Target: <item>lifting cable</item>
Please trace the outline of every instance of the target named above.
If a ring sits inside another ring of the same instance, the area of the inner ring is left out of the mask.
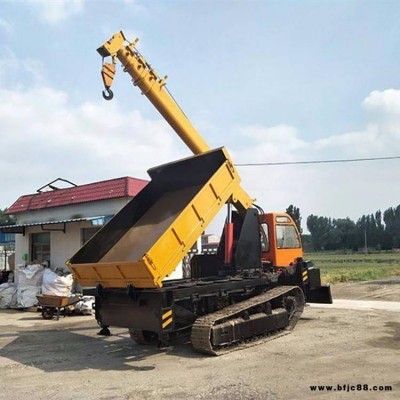
[[[245,167],[248,166],[271,166],[288,165],[311,164],[316,164],[339,163],[362,162],[369,161],[392,160],[396,159],[400,159],[400,156],[392,156],[388,157],[382,157],[364,158],[342,159],[321,160],[303,161],[281,162],[275,162],[253,163],[235,163],[235,166]]]

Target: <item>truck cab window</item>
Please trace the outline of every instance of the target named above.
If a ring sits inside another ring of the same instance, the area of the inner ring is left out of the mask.
[[[269,243],[268,226],[266,223],[262,223],[260,229],[261,246],[261,250],[262,252],[266,252],[269,251]]]
[[[301,247],[299,238],[294,226],[290,225],[276,225],[276,233],[277,245],[278,249],[297,248]]]

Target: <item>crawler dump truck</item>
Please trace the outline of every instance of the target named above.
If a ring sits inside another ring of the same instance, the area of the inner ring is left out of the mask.
[[[300,235],[291,217],[284,213],[264,213],[241,187],[241,179],[225,147],[211,149],[190,122],[166,88],[166,78],[161,78],[139,52],[136,46],[137,40],[130,44],[120,31],[96,51],[103,57],[102,75],[105,86],[103,96],[108,100],[114,97],[111,88],[117,62],[121,63],[124,69],[132,78],[133,82],[157,109],[195,155],[153,168],[147,171],[152,181],[118,213],[69,260],[68,264],[76,279],[82,286],[95,287],[95,317],[102,328],[99,333],[107,335],[111,326],[128,328],[132,338],[139,343],[157,342],[166,347],[174,337],[190,338],[193,347],[200,352],[216,355],[250,346],[290,332],[302,313],[306,302],[332,302],[329,286],[321,286],[320,271],[303,258]],[[217,254],[195,255],[191,261],[191,279],[164,281],[165,277],[171,273],[217,214],[226,205],[227,211],[226,221]],[[103,62],[108,56],[111,62]]]

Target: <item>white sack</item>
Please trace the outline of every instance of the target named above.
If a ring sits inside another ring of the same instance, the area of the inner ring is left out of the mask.
[[[64,277],[58,275],[49,269],[47,268],[44,272],[42,284],[42,294],[49,295],[62,296],[66,296],[70,295],[73,283],[73,276],[74,275],[70,274]]]
[[[17,287],[14,282],[14,285],[15,289],[13,294],[12,296],[11,305],[10,303],[9,308],[17,308]]]
[[[27,308],[32,307],[38,304],[38,301],[36,296],[41,293],[41,287],[33,286],[25,286],[23,287],[18,287],[17,290],[17,307],[20,308]]]
[[[95,302],[95,297],[93,296],[83,296],[81,300],[77,303],[75,305],[75,310],[80,313],[86,315],[92,315],[94,311],[93,309],[93,305]]]
[[[20,275],[19,271],[24,268],[24,265],[20,264],[19,264],[17,265],[16,266],[14,272],[14,281],[15,287],[18,287],[18,283],[19,275]]]
[[[0,285],[0,309],[11,308],[13,305],[13,298],[14,294],[16,291],[16,289],[13,283],[5,283]]]
[[[41,290],[42,283],[44,270],[43,266],[38,264],[31,264],[24,267],[20,267],[16,269],[17,281],[17,308],[28,308],[37,305],[38,303],[36,295],[40,294]]]
[[[44,268],[41,264],[30,264],[25,267],[21,266],[18,267],[17,272],[18,279],[17,280],[17,287],[22,287],[30,286],[41,287],[43,278]]]

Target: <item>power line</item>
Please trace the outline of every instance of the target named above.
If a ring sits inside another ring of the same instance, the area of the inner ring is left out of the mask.
[[[237,163],[234,165],[243,167],[246,166],[271,166],[288,165],[311,164],[319,164],[336,163],[340,163],[361,162],[370,161],[389,160],[400,159],[400,156],[393,156],[389,157],[385,157],[363,158],[343,159],[321,160],[304,161],[282,162],[276,162],[254,163]]]

